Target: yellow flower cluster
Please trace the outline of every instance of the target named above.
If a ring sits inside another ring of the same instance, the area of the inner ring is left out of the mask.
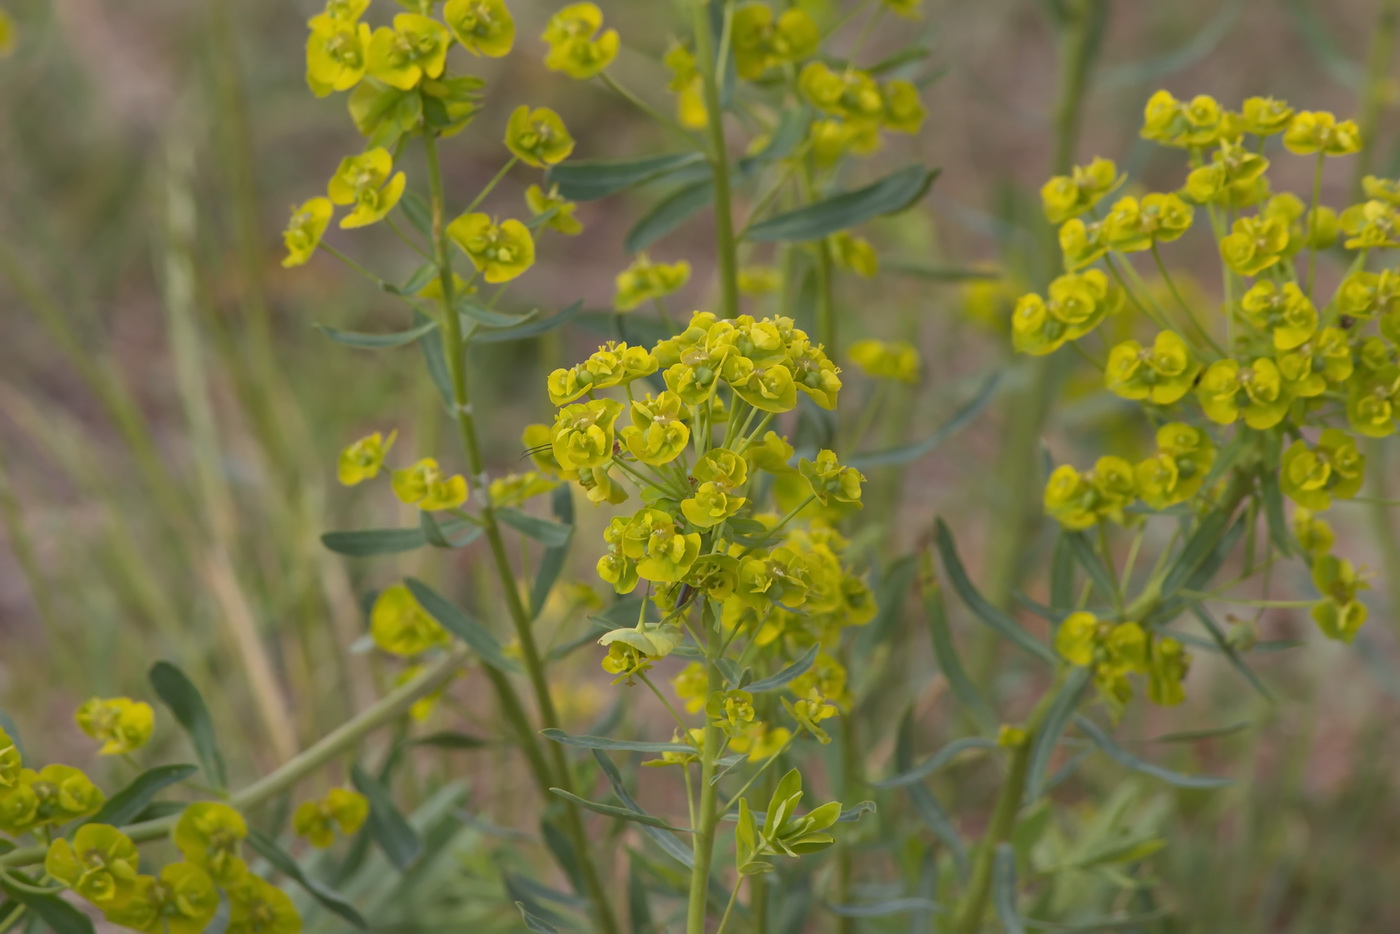
[[[1081,611],[1070,614],[1061,622],[1055,636],[1055,649],[1062,658],[1075,667],[1091,667],[1096,686],[1113,703],[1122,705],[1132,698],[1133,690],[1129,674],[1147,675],[1149,699],[1155,704],[1172,705],[1181,703],[1185,695],[1182,683],[1189,669],[1191,658],[1179,641],[1171,637],[1148,632],[1139,623],[1131,621],[1115,622],[1101,620],[1092,613]]]
[[[1180,190],[1121,197],[1108,206],[1103,202],[1125,181],[1111,161],[1100,158],[1046,183],[1041,193],[1046,217],[1057,226],[1067,272],[1041,293],[1022,296],[1011,318],[1013,346],[1022,353],[1047,354],[1086,337],[1109,316],[1133,311],[1152,331],[1113,343],[1101,365],[1107,390],[1142,405],[1158,429],[1158,454],[1135,465],[1115,455],[1102,456],[1090,472],[1066,465],[1053,470],[1045,491],[1046,511],[1069,530],[1187,503],[1202,493],[1218,450],[1231,449],[1231,460],[1276,473],[1279,490],[1308,513],[1295,528],[1313,544],[1303,549],[1323,599],[1315,616],[1326,635],[1348,639],[1366,614],[1355,598],[1358,577],[1349,563],[1331,556],[1313,513],[1360,492],[1366,463],[1356,437],[1386,437],[1400,429],[1400,275],[1365,268],[1373,251],[1400,247],[1400,182],[1372,177],[1364,179],[1365,200],[1338,212],[1317,200],[1325,159],[1357,152],[1362,144],[1355,123],[1322,112],[1298,111],[1279,99],[1250,98],[1235,112],[1204,95],[1185,101],[1160,90],[1146,103],[1142,137],[1186,152],[1190,166]],[[1217,313],[1177,287],[1161,248],[1192,232],[1207,217],[1222,262],[1224,302]],[[1316,157],[1317,180],[1310,201],[1272,188],[1269,172],[1276,135],[1287,153]],[[1351,250],[1354,258],[1334,292],[1323,293],[1314,270],[1320,250]],[[1148,252],[1164,288],[1149,287],[1135,267],[1133,253]]]

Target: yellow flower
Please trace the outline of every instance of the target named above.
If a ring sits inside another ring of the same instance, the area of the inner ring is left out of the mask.
[[[344,788],[331,788],[321,800],[303,802],[295,810],[292,821],[294,831],[314,847],[321,848],[329,847],[334,841],[336,830],[346,837],[356,834],[364,823],[369,813],[368,799],[357,792]]]
[[[60,838],[51,844],[45,858],[44,867],[48,874],[98,907],[104,909],[122,905],[130,899],[135,890],[140,858],[137,848],[131,839],[115,827],[103,824],[85,824],[77,829],[72,842]]]
[[[781,272],[774,267],[768,266],[753,265],[742,267],[739,271],[739,289],[743,294],[755,296],[776,293],[781,286]]]
[[[528,228],[518,220],[510,219],[497,223],[484,213],[463,214],[448,225],[447,234],[467,256],[475,268],[482,272],[484,279],[491,284],[503,283],[518,277],[533,265],[535,257],[534,243]]]
[[[456,39],[465,49],[473,54],[496,58],[505,56],[511,51],[515,36],[515,24],[504,0],[447,0],[443,10],[444,21]]]
[[[149,741],[154,729],[154,712],[149,704],[132,700],[126,697],[116,697],[108,699],[93,698],[85,702],[76,712],[75,719],[80,729],[90,737],[103,743],[100,755],[123,755],[141,748]]]
[[[1152,193],[1141,198],[1125,197],[1118,200],[1104,219],[1103,229],[1108,248],[1118,252],[1130,252],[1148,250],[1155,244],[1173,241],[1183,235],[1191,226],[1194,210],[1174,193]]]
[[[409,657],[450,643],[450,636],[424,609],[406,586],[399,584],[384,588],[376,598],[370,614],[371,635],[378,648],[395,655]]]
[[[1135,400],[1144,399],[1159,405],[1168,405],[1180,399],[1192,388],[1195,377],[1202,367],[1192,356],[1189,346],[1176,332],[1162,331],[1156,337],[1150,351],[1134,340],[1125,341],[1115,346],[1110,353],[1105,370],[1106,387],[1123,398]]]
[[[367,70],[371,76],[395,88],[406,91],[415,88],[424,77],[437,78],[443,73],[451,35],[446,27],[429,17],[412,12],[395,15],[393,28],[381,27],[373,32],[367,49]]]
[[[851,361],[870,376],[912,384],[917,383],[919,377],[920,361],[917,349],[907,341],[893,341],[889,342],[868,339],[854,342],[847,351]]]
[[[406,176],[404,172],[393,173],[393,158],[386,149],[377,148],[367,152],[344,158],[328,185],[328,196],[333,203],[343,205],[355,204],[355,209],[339,223],[342,229],[358,228],[372,224],[384,218],[401,199],[406,185]]]
[[[1289,390],[1276,363],[1268,358],[1258,358],[1252,364],[1244,365],[1233,359],[1220,360],[1211,364],[1202,375],[1197,388],[1198,398],[1207,417],[1220,424],[1232,424],[1243,414],[1248,426],[1260,431],[1271,428],[1284,419],[1291,401]]]
[[[140,875],[136,881],[133,895],[126,904],[109,910],[105,913],[108,920],[117,925],[147,934],[201,934],[216,914],[220,901],[218,891],[209,874],[199,867],[186,861],[165,866],[158,877]]]
[[[616,276],[614,306],[619,311],[629,311],[648,301],[661,298],[682,288],[689,279],[692,270],[689,262],[682,260],[672,264],[654,263],[643,253],[626,269]]]
[[[249,876],[239,887],[229,891],[230,911],[228,926],[224,934],[302,934],[302,921],[291,898],[279,888],[256,876]]]
[[[240,854],[241,844],[248,834],[247,823],[238,811],[228,805],[218,802],[197,802],[186,807],[172,830],[172,840],[188,862],[208,872],[211,877],[222,885],[238,882],[247,873],[247,866]]]
[[[1287,129],[1295,111],[1287,102],[1268,97],[1256,97],[1247,98],[1242,105],[1242,117],[1244,129],[1248,132],[1263,136],[1271,135]]]
[[[840,232],[828,238],[833,257],[837,264],[864,278],[870,278],[878,274],[879,264],[878,255],[869,241],[845,232]]]
[[[1284,134],[1284,146],[1292,152],[1301,155],[1319,153],[1335,156],[1351,154],[1360,151],[1362,143],[1357,125],[1352,119],[1338,122],[1333,114],[1326,112],[1301,111],[1294,115]]]
[[[518,505],[529,499],[551,491],[559,486],[558,482],[533,471],[521,474],[513,474],[492,480],[489,486],[490,498],[493,505],[497,507]]]
[[[38,771],[21,768],[12,780],[10,788],[0,796],[0,831],[18,837],[40,826],[57,826],[96,813],[106,801],[105,796],[81,770],[65,765],[51,764]]]
[[[1283,217],[1262,215],[1255,217],[1243,217],[1235,221],[1231,232],[1220,240],[1220,253],[1230,268],[1240,275],[1253,276],[1275,264],[1282,259],[1289,245],[1290,235],[1289,223]]]
[[[353,486],[378,475],[383,465],[384,459],[396,440],[397,433],[394,429],[385,440],[380,432],[375,432],[354,442],[341,452],[338,462],[338,480],[342,485]]]
[[[544,223],[549,228],[566,235],[576,235],[582,232],[583,226],[574,216],[578,205],[561,197],[556,184],[547,194],[538,184],[529,186],[526,192],[527,205],[536,219],[548,215]]]
[[[623,553],[636,563],[637,574],[643,579],[656,582],[680,581],[699,557],[701,535],[697,532],[684,533],[674,517],[660,509],[646,508],[634,515],[624,530],[621,543]]]
[[[294,210],[283,237],[288,254],[281,265],[288,268],[303,265],[314,254],[331,219],[334,209],[330,199],[317,197],[309,200]]]
[[[733,13],[731,30],[735,67],[739,77],[755,81],[771,68],[787,63],[795,63],[811,56],[816,50],[821,37],[815,24],[807,13],[797,8],[787,9],[775,18],[772,8],[761,4],[746,4]]]
[[[663,59],[663,63],[672,71],[673,76],[667,87],[677,95],[676,109],[678,121],[684,126],[693,129],[705,129],[708,125],[708,115],[703,93],[703,78],[699,71],[693,54],[687,46],[677,42],[671,45]]]
[[[16,42],[16,32],[13,21],[7,11],[0,9],[0,58],[7,57],[14,49]]]
[[[397,497],[407,505],[417,505],[420,510],[431,511],[456,509],[463,505],[468,497],[468,483],[462,475],[444,476],[434,458],[424,458],[408,468],[392,472],[392,487]]]
[[[366,72],[366,53],[371,37],[371,30],[367,24],[336,19],[324,15],[313,18],[306,46],[306,82],[317,97],[324,97],[333,92],[350,90],[360,83]]]
[[[604,70],[616,57],[621,42],[617,30],[609,29],[598,35],[603,19],[601,10],[592,2],[570,4],[553,15],[541,37],[550,47],[545,60],[546,67],[580,80],[591,78]]]
[[[325,19],[338,22],[351,23],[357,22],[370,5],[371,0],[328,0],[322,13],[311,19],[308,24],[314,26],[318,20]]]
[[[22,769],[22,759],[18,748],[13,739],[0,727],[0,798],[18,786],[20,773]]]
[[[1052,177],[1041,189],[1042,203],[1046,217],[1053,224],[1061,224],[1090,210],[1105,196],[1121,185],[1126,176],[1119,175],[1115,162],[1102,158],[1096,158],[1087,166],[1075,166],[1070,175]]]
[[[526,105],[519,105],[508,120],[505,143],[509,151],[526,164],[539,168],[546,168],[564,160],[572,153],[575,143],[558,114],[549,108],[530,108]]]
[[[799,460],[798,471],[808,482],[817,501],[827,506],[833,501],[857,506],[861,506],[861,486],[866,478],[855,468],[841,466],[834,452],[826,449],[819,451],[815,461]]]

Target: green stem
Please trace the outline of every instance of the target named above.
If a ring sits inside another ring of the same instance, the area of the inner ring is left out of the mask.
[[[960,905],[951,929],[952,934],[977,934],[988,905],[991,888],[993,863],[997,844],[1005,842],[1011,835],[1025,790],[1028,775],[1031,741],[1029,737],[1013,751],[1009,772],[996,802],[990,827],[980,844],[973,863],[966,896]]]
[[[436,135],[424,134],[430,185],[433,238],[440,283],[444,342],[453,394],[454,410],[460,440],[468,462],[472,483],[485,485],[485,467],[469,394],[465,362],[465,345],[460,318],[454,311],[454,283],[445,216],[445,200]],[[486,535],[543,726],[557,729],[558,720],[546,676],[543,660],[530,625],[531,621],[520,593],[493,504],[485,496],[479,518]],[[601,930],[614,933],[618,928],[594,860],[588,859],[589,843],[577,805],[565,802],[565,828],[580,856],[581,871]],[[548,748],[553,769],[543,768],[544,758],[539,752],[540,740],[524,723],[517,725],[518,738],[533,766],[543,795],[553,786],[573,794],[572,774],[562,747],[554,743]],[[503,707],[521,706],[507,678],[498,673],[491,680]],[[493,179],[492,185],[514,164],[514,158]]]
[[[249,811],[293,788],[301,779],[317,770],[353,746],[370,733],[402,716],[418,700],[439,690],[452,679],[458,667],[468,658],[469,648],[457,644],[449,652],[418,675],[339,727],[268,775],[230,796],[231,805],[242,811]],[[177,815],[127,826],[123,831],[137,844],[166,837],[178,819]],[[13,850],[0,856],[0,867],[20,867],[40,863],[45,859],[47,847],[39,845]]]
[[[738,895],[745,877],[741,876],[736,881],[732,892],[715,934],[723,934],[733,908],[737,900]]]
[[[719,271],[724,317],[736,317],[739,309],[737,246],[734,229],[730,166],[723,120],[716,53],[708,15],[709,4],[692,0],[693,20],[698,61],[703,80],[708,119],[709,158],[714,176],[716,233]],[[720,0],[724,5],[726,23],[729,15],[729,0]]]
[[[693,861],[688,898],[686,934],[705,934],[709,883],[719,813],[715,778],[724,738],[721,730],[716,724],[707,721],[703,731],[701,758],[700,794],[696,812],[696,822],[693,840]],[[702,624],[705,628],[707,664],[707,696],[724,690],[723,675],[717,663],[719,640],[712,605],[706,600],[702,613]]]
[[[470,213],[480,206],[499,183],[519,161],[519,156],[512,156],[492,178],[467,207],[464,213]],[[438,248],[438,260],[442,259],[441,249],[443,236],[438,228],[435,216],[434,235],[435,244]],[[432,163],[437,164],[436,147],[436,139],[435,136],[431,145]],[[439,165],[437,173],[439,177],[438,189],[441,189]],[[426,141],[432,134],[425,134]]]
[[[1192,325],[1210,346],[1223,356],[1229,356],[1201,322],[1193,308],[1185,301],[1161,256],[1158,246],[1154,243],[1151,250],[1159,274],[1168,287],[1175,300],[1184,313],[1188,322]]]

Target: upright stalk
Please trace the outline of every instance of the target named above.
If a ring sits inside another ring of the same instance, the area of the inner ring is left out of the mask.
[[[429,174],[435,263],[439,274],[443,336],[453,394],[454,415],[473,483],[484,485],[485,467],[469,394],[465,362],[465,342],[454,300],[454,284],[445,215],[445,200],[436,135],[430,132],[423,134]],[[546,677],[543,660],[531,628],[531,620],[520,593],[493,505],[487,496],[481,508],[480,520],[487,538],[543,725],[547,728],[557,728],[558,720]],[[618,930],[607,893],[598,874],[595,861],[588,858],[589,843],[578,807],[567,801],[564,810],[566,830],[580,858],[579,865],[601,931],[612,933]],[[572,775],[563,749],[555,743],[548,746],[552,768],[547,767],[539,740],[526,721],[516,724],[519,739],[527,754],[542,795],[548,796],[551,786],[573,793]],[[521,707],[507,678],[495,671],[490,679],[504,710]]]
[[[693,860],[688,899],[686,934],[706,934],[708,888],[718,820],[716,775],[724,734],[717,724],[707,722],[704,728],[701,756],[701,771],[700,792],[693,838]],[[723,675],[716,661],[721,651],[721,644],[711,604],[707,601],[702,612],[702,624],[705,629],[707,665],[707,696],[725,689]]]
[[[1015,827],[1016,819],[1026,787],[1032,738],[1029,736],[1013,750],[1008,773],[997,800],[991,823],[975,854],[966,895],[955,914],[951,930],[952,934],[977,934],[989,902],[996,845],[1009,839]]]

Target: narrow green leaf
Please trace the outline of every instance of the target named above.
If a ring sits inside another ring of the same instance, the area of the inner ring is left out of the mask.
[[[1189,606],[1192,613],[1208,631],[1217,646],[1230,663],[1260,696],[1271,703],[1276,702],[1273,694],[1243,658],[1237,649],[1229,641],[1225,634],[1210,614],[1198,601]]]
[[[108,799],[100,811],[86,822],[121,827],[136,821],[159,792],[186,779],[198,771],[197,765],[175,764],[155,767],[142,773],[123,789]]]
[[[558,184],[560,196],[572,201],[591,201],[611,196],[634,187],[674,175],[683,170],[708,173],[703,154],[687,152],[638,159],[615,161],[569,161],[552,167],[547,174],[545,187]]]
[[[1188,775],[1170,770],[1146,761],[1124,750],[1105,731],[1086,716],[1076,714],[1075,723],[1101,751],[1120,764],[1132,770],[1155,777],[1175,786],[1193,788],[1217,788],[1232,784],[1233,780],[1226,778]]]
[[[615,818],[679,833],[693,833],[690,829],[673,826],[660,819],[646,813],[619,806],[590,801],[562,789],[551,787],[550,792],[563,799],[594,812]]]
[[[816,240],[850,228],[876,217],[903,211],[924,196],[940,170],[929,170],[922,166],[909,166],[863,188],[834,195],[807,206],[759,222],[747,230],[746,239],[756,242],[783,242]]]
[[[1258,474],[1260,491],[1264,507],[1270,539],[1281,556],[1288,556],[1294,553],[1293,536],[1285,514],[1277,466],[1279,459],[1266,459],[1266,463],[1272,466],[1260,469]]]
[[[429,285],[434,279],[438,278],[438,269],[434,263],[424,263],[418,267],[410,277],[399,288],[400,293],[407,296],[413,296]]]
[[[351,781],[369,803],[368,830],[389,861],[401,872],[406,871],[421,853],[422,845],[416,833],[397,809],[384,786],[357,764],[351,767]]]
[[[1073,610],[1076,600],[1074,588],[1074,557],[1066,538],[1069,533],[1062,529],[1057,536],[1051,559],[1050,584],[1050,609],[1062,613],[1067,613]]]
[[[908,464],[930,453],[970,424],[994,397],[1001,378],[1001,373],[994,373],[983,382],[975,396],[957,410],[952,417],[927,438],[918,442],[856,456],[850,459],[850,465],[861,469]]]
[[[409,345],[438,327],[437,322],[429,320],[404,331],[387,333],[365,333],[346,331],[326,325],[316,324],[316,328],[338,343],[361,349],[385,349]]]
[[[580,864],[580,856],[574,848],[569,836],[559,829],[555,823],[549,820],[541,819],[541,836],[557,863],[569,879],[574,890],[581,894],[586,893],[587,888],[584,882]]]
[[[432,217],[430,203],[420,194],[410,189],[405,191],[400,201],[399,206],[413,227],[421,234],[426,237],[430,237],[432,233]]]
[[[333,552],[354,557],[363,557],[399,553],[413,550],[427,545],[427,539],[422,528],[404,528],[400,529],[380,529],[328,532],[321,536],[322,544]]]
[[[419,511],[420,528],[427,544],[444,549],[456,549],[465,547],[478,539],[484,531],[480,525],[457,518],[441,521],[430,511]]]
[[[529,339],[545,334],[567,324],[579,315],[583,308],[582,300],[575,302],[560,312],[548,318],[541,319],[535,316],[518,325],[501,329],[477,329],[470,338],[473,343],[494,343]]]
[[[842,809],[836,819],[836,823],[850,823],[855,822],[862,818],[865,814],[876,813],[878,809],[876,803],[871,800],[865,800],[849,808]]]
[[[471,321],[489,328],[500,329],[515,328],[538,317],[538,309],[532,309],[520,314],[500,312],[487,308],[474,301],[464,299],[457,306],[460,314]]]
[[[1004,638],[1022,649],[1046,662],[1054,663],[1055,657],[1051,650],[1028,633],[1011,617],[995,607],[982,596],[969,579],[959,557],[950,531],[943,519],[938,519],[935,530],[936,545],[952,585],[963,601],[975,615]]]
[[[572,535],[573,527],[561,523],[531,515],[513,507],[505,507],[496,510],[497,517],[505,524],[510,526],[525,535],[551,547],[558,547],[567,545]]]
[[[425,583],[410,577],[404,582],[415,598],[432,617],[448,631],[463,641],[477,653],[485,663],[502,672],[516,672],[520,667],[505,655],[502,647],[494,635],[481,624]]]
[[[874,918],[920,911],[933,911],[940,912],[944,910],[939,904],[929,899],[916,897],[888,899],[884,901],[866,904],[827,904],[826,909],[839,916],[857,918]]]
[[[813,645],[796,661],[773,675],[750,683],[745,689],[751,693],[765,693],[781,689],[806,672],[814,664],[820,646]]]
[[[978,737],[966,737],[949,743],[932,756],[921,763],[882,780],[871,782],[872,787],[881,789],[907,786],[921,781],[949,764],[963,752],[976,749],[994,749],[998,747],[995,741]]]
[[[324,907],[359,930],[366,930],[368,926],[365,920],[350,902],[331,888],[306,874],[298,863],[277,844],[274,839],[250,827],[247,840],[250,846],[278,871],[292,880]]]
[[[571,537],[562,544],[547,548],[542,557],[531,588],[530,613],[532,619],[538,617],[567,563],[571,541]],[[572,529],[575,520],[572,493],[570,484],[564,484],[554,490],[551,496],[551,507],[558,524]]]
[[[541,934],[557,934],[557,928],[542,919],[528,910],[524,903],[516,900],[515,905],[520,913],[527,930]]]
[[[968,871],[967,848],[951,818],[939,803],[927,786],[921,783],[905,786],[905,791],[916,813],[923,822],[946,847],[960,878],[966,878]],[[899,773],[913,768],[913,715],[910,707],[901,718],[896,735],[894,766]]]
[[[1243,0],[1226,0],[1210,20],[1193,26],[1189,33],[1190,39],[1171,51],[1158,56],[1102,69],[1095,83],[1103,88],[1117,88],[1155,81],[1189,66],[1201,59],[1217,46],[1230,30],[1244,6]]]
[[[653,753],[668,752],[694,752],[694,747],[680,743],[632,741],[628,740],[616,740],[605,737],[586,735],[571,735],[555,728],[549,728],[539,731],[541,735],[554,742],[564,745],[593,750],[623,751]]]
[[[450,408],[454,405],[454,396],[448,364],[445,354],[443,336],[439,330],[434,330],[427,333],[419,340],[417,345],[422,353],[429,375],[437,389],[444,405]],[[415,307],[414,312],[415,325],[420,325],[433,320]]]
[[[633,225],[624,238],[624,249],[629,253],[637,253],[647,249],[655,243],[681,227],[710,204],[714,198],[714,187],[711,179],[705,178],[677,189],[656,203]]]
[[[1163,581],[1162,590],[1164,598],[1172,596],[1187,581],[1210,556],[1226,531],[1232,515],[1214,510],[1204,518],[1182,548]]]
[[[948,621],[941,588],[931,555],[924,549],[920,554],[921,576],[921,593],[935,661],[946,679],[954,696],[966,709],[983,731],[989,733],[997,729],[998,719],[992,706],[967,673],[954,643]]]
[[[0,875],[0,888],[12,901],[21,905],[47,926],[47,930],[55,934],[94,934],[95,930],[92,921],[79,910],[56,895],[47,896],[24,890],[10,884],[6,878]]]
[[[442,749],[462,751],[484,748],[496,745],[494,740],[479,737],[464,733],[452,731],[440,731],[407,740],[407,744],[413,746],[425,746]]]
[[[628,875],[628,908],[632,931],[650,931],[655,929],[649,904],[648,893],[635,859],[630,858],[631,854],[629,850]]]
[[[228,787],[224,760],[218,746],[215,728],[202,696],[196,687],[177,666],[162,660],[151,668],[148,677],[154,690],[189,735],[202,768],[210,782],[219,788]]]
[[[1002,924],[1004,934],[1025,934],[1025,928],[1017,907],[1016,859],[1014,850],[1009,843],[999,843],[996,847],[993,872],[993,898],[997,914]]]
[[[1196,730],[1172,732],[1149,738],[1133,741],[1142,744],[1165,744],[1185,742],[1192,742],[1229,736],[1244,732],[1254,725],[1252,721],[1241,721],[1223,726]]]
[[[1070,671],[1051,704],[1040,727],[1033,736],[1027,773],[1025,801],[1031,803],[1039,799],[1045,790],[1045,777],[1050,758],[1059,742],[1070,719],[1074,714],[1085,688],[1090,681],[1090,670],[1086,667],[1082,668],[1076,667]]]
[[[639,829],[651,839],[667,854],[688,869],[693,867],[693,855],[690,847],[666,829],[642,824]],[[594,748],[593,755],[614,793],[625,806],[636,812],[645,813],[628,792],[616,767],[603,751]],[[711,883],[712,890],[715,884],[712,878]]]
[[[1062,536],[1075,560],[1085,571],[1104,600],[1113,604],[1118,598],[1118,585],[1112,574],[1104,564],[1094,545],[1083,532],[1063,532]]]

